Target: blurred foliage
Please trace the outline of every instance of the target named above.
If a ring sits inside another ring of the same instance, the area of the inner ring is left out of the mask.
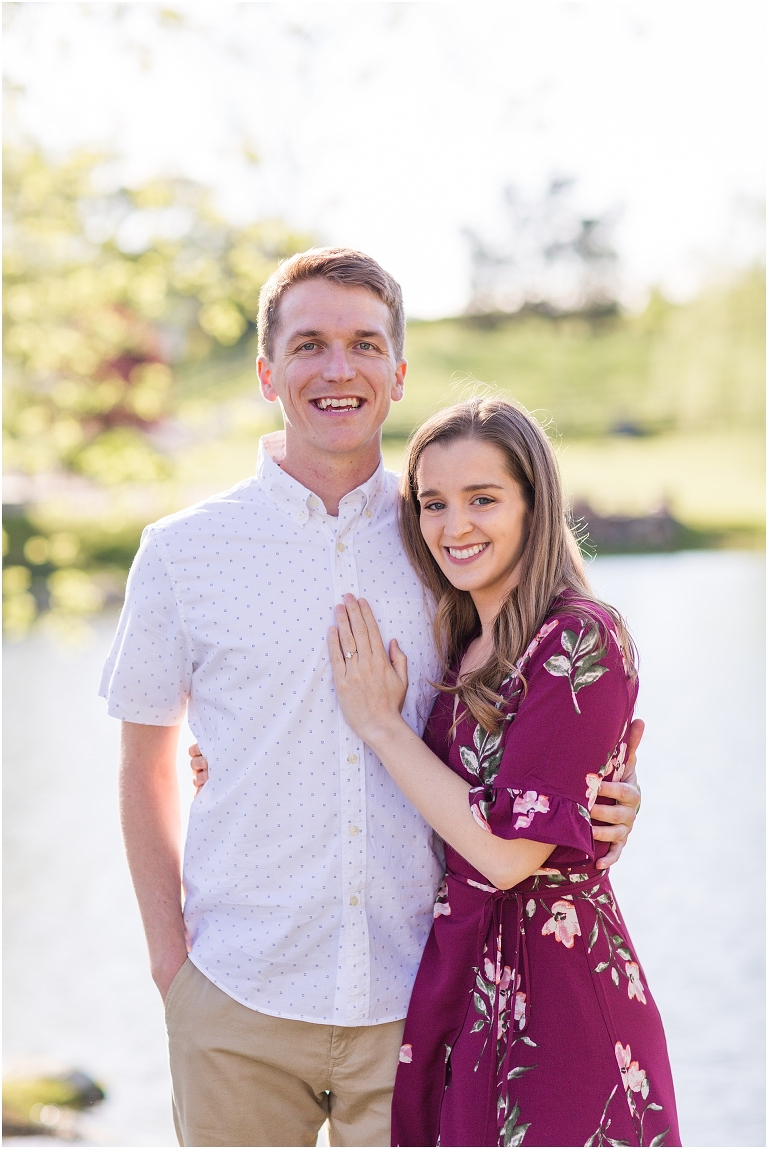
[[[260,287],[281,259],[309,245],[310,237],[293,233],[276,220],[238,228],[224,222],[214,212],[204,189],[188,181],[154,181],[140,187],[100,191],[97,178],[105,157],[84,152],[54,163],[36,149],[4,149],[4,439],[5,469],[19,476],[78,475],[97,488],[165,483],[173,478],[175,463],[163,435],[184,397],[183,368],[231,353],[242,356],[253,345]],[[94,577],[110,549],[67,530],[41,534],[29,508],[15,508],[6,525],[7,570],[4,582],[5,629],[22,635],[41,609],[68,619],[84,616],[103,605],[105,591]]]
[[[756,268],[733,282],[712,287],[690,303],[676,305],[654,293],[641,315],[598,318],[576,315],[554,318],[525,314],[517,317],[498,314],[409,324],[405,350],[410,365],[404,401],[393,407],[384,433],[401,438],[428,414],[458,397],[473,379],[496,384],[528,407],[553,420],[560,435],[578,437],[620,433],[630,436],[677,432],[699,432],[727,427],[763,425],[765,409],[765,270]]]
[[[87,633],[87,618],[104,605],[121,601],[126,575],[144,524],[239,481],[252,470],[258,436],[278,425],[279,409],[259,398],[254,369],[258,293],[279,259],[312,243],[274,220],[237,228],[217,218],[202,188],[185,181],[152,182],[141,188],[98,189],[103,157],[82,154],[54,164],[36,150],[8,149],[5,160],[5,460],[10,477],[4,521],[4,624],[8,637],[22,638],[35,623],[70,642]],[[401,459],[407,435],[426,415],[460,397],[475,379],[512,394],[552,426],[570,491],[607,511],[643,513],[663,500],[695,528],[754,532],[763,518],[761,469],[764,404],[764,270],[756,269],[681,306],[654,295],[640,316],[494,314],[409,324],[406,348],[409,368],[405,399],[394,406],[384,430],[387,463]]]

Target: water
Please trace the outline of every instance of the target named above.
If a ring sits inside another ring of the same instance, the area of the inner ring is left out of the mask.
[[[605,558],[594,563],[591,576],[602,594],[626,613],[640,648],[642,681],[639,713],[649,724],[639,760],[644,805],[629,848],[614,872],[614,884],[665,1022],[677,1088],[684,1143],[699,1146],[763,1146],[763,903],[763,556],[733,553],[686,553],[677,555]],[[169,1085],[161,1004],[148,973],[141,928],[120,843],[116,778],[118,729],[94,694],[116,619],[100,619],[92,646],[77,652],[57,651],[40,635],[5,650],[6,751],[5,1054],[11,1066],[24,1057],[49,1057],[83,1068],[104,1083],[110,1098],[90,1120],[85,1135],[92,1145],[175,1146],[169,1106]],[[192,797],[185,757],[179,766],[185,791]]]

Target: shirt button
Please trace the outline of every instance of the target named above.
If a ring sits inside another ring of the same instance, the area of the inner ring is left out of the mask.
[[[355,908],[359,903],[359,899],[356,895],[352,895],[349,900],[349,904]]]
[[[337,548],[336,548],[339,553],[343,553],[346,549],[345,545],[341,542],[339,541],[337,544]]]
[[[351,825],[349,828],[350,835],[355,836],[359,835],[360,831],[359,827],[355,825]]]
[[[348,763],[355,764],[358,760],[358,756],[353,752],[348,755],[347,759]]]
[[[367,508],[364,513],[365,513],[365,517],[370,519],[372,517],[372,513],[371,509]]]
[[[312,509],[316,509],[319,505],[319,501],[316,497],[312,496],[309,500],[309,505]]]

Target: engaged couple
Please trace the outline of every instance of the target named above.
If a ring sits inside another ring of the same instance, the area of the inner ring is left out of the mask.
[[[633,768],[643,723],[632,720],[638,682],[634,649],[620,614],[594,596],[567,520],[555,455],[539,424],[520,407],[502,398],[474,399],[440,411],[414,433],[401,479],[382,469],[380,428],[405,385],[403,305],[399,285],[375,261],[355,250],[326,248],[300,253],[280,265],[260,293],[258,373],[263,396],[281,405],[286,430],[261,440],[255,474],[234,488],[146,528],[131,571],[123,613],[101,685],[111,715],[122,720],[121,796],[124,836],[156,984],[165,1001],[177,1134],[185,1146],[311,1146],[327,1119],[332,1146],[680,1145],[673,1088],[661,1020],[610,885],[609,870],[628,838],[640,799]],[[186,711],[200,749],[182,873],[176,755],[179,727]]]

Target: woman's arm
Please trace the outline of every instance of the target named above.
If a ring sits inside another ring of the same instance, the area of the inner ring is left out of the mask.
[[[347,595],[344,607],[337,608],[338,627],[329,631],[329,648],[338,700],[347,722],[378,756],[397,785],[435,831],[498,889],[510,889],[542,866],[556,846],[525,839],[507,840],[486,832],[472,817],[468,797],[470,786],[433,754],[399,715],[407,687],[407,659],[393,639],[388,657],[368,603]]]

